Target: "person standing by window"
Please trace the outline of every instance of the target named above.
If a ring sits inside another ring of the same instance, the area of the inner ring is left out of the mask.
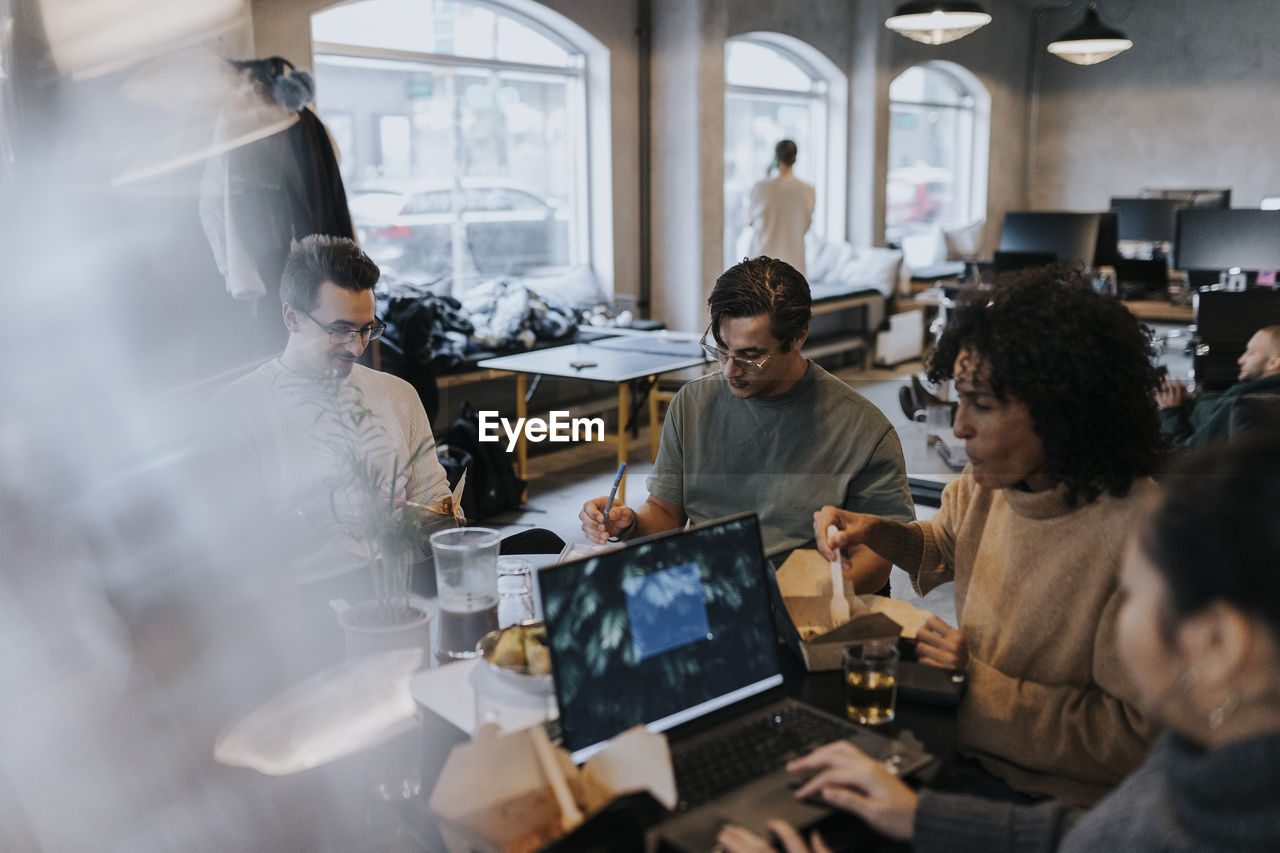
[[[805,275],[804,236],[811,224],[815,205],[815,188],[792,174],[797,154],[796,142],[785,138],[776,145],[774,160],[769,170],[776,173],[757,183],[752,189],[750,197],[749,223],[753,231],[750,251],[751,257],[766,256],[784,261]]]

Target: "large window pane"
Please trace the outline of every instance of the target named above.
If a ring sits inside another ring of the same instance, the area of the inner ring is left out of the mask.
[[[551,38],[524,23],[479,5],[455,0],[359,0],[331,8],[312,16],[312,35],[315,42],[347,45],[384,50],[404,51],[555,66],[572,66],[580,64],[578,58]]]
[[[430,281],[450,276],[456,292],[490,276],[564,267],[587,260],[576,223],[585,219],[576,163],[583,147],[581,62],[563,47],[522,22],[472,4],[442,0],[405,5],[399,0],[368,0],[315,15],[316,39],[321,48],[315,59],[319,114],[327,122],[332,115],[348,128],[342,166],[361,243],[388,276]],[[415,36],[387,33],[384,19],[376,32],[349,37],[327,16],[354,7],[388,8],[421,25],[423,8],[434,9],[435,18]],[[368,43],[386,37],[381,54]]]
[[[915,66],[904,71],[890,86],[889,165],[886,188],[886,241],[896,243],[906,236],[937,227],[963,223],[970,219],[975,169],[974,123],[975,119],[974,98],[957,78],[927,66]]]
[[[731,86],[741,86],[807,92],[813,91],[817,84],[812,75],[793,60],[785,56],[773,47],[744,40],[730,40],[726,46],[726,82]]]

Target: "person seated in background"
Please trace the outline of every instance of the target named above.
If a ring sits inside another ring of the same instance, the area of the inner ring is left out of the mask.
[[[800,547],[812,547],[812,508],[825,502],[906,522],[915,517],[900,442],[888,419],[871,402],[801,354],[811,316],[810,290],[805,279],[791,264],[759,256],[734,265],[717,280],[708,300],[711,319],[702,345],[724,368],[686,384],[675,396],[666,415],[657,460],[647,483],[650,496],[638,510],[615,502],[606,521],[603,496],[586,502],[579,515],[585,535],[595,543],[655,533],[744,511],[758,512],[766,552],[773,558]],[[876,592],[887,586],[890,563],[864,547],[851,555],[846,575],[858,593]]]
[[[866,546],[906,570],[919,594],[953,579],[958,630],[932,616],[918,632],[917,657],[924,663],[966,672],[969,686],[957,712],[957,787],[1011,798],[1052,796],[1084,806],[1095,802],[1144,759],[1153,731],[1136,708],[1134,686],[1120,664],[1114,617],[1122,600],[1116,585],[1125,537],[1139,515],[1141,494],[1153,489],[1160,444],[1153,391],[1157,383],[1150,337],[1121,303],[1095,293],[1079,268],[1045,267],[1001,277],[993,288],[967,292],[926,363],[932,382],[954,380],[959,400],[953,431],[971,460],[959,478],[945,486],[938,511],[930,520],[908,524],[827,505],[814,515],[814,531],[821,553],[832,560],[848,545]]]
[[[1205,392],[1191,396],[1182,382],[1165,377],[1155,396],[1159,407],[1162,433],[1175,444],[1186,446],[1200,445],[1228,434],[1233,404],[1242,396],[1250,394],[1280,394],[1280,324],[1262,328],[1253,334],[1238,361],[1240,368],[1237,382],[1223,392]]]
[[[227,434],[221,438],[237,457],[228,467],[243,472],[243,524],[251,525],[279,557],[317,574],[357,564],[369,547],[358,540],[371,528],[374,503],[419,514],[421,523],[413,559],[424,568],[413,571],[413,590],[430,596],[436,589],[427,539],[433,531],[457,526],[448,478],[438,458],[430,422],[417,391],[404,379],[357,363],[369,344],[386,328],[375,314],[374,288],[381,271],[352,239],[313,234],[292,245],[281,281],[282,316],[289,333],[284,353],[222,389],[215,397],[216,416]],[[565,542],[550,531],[534,528],[502,539],[501,553],[559,553]]]
[[[1092,809],[1085,812],[1059,801],[1020,805],[928,790],[914,791],[847,741],[830,744],[788,764],[789,770],[811,776],[795,796],[815,796],[856,815],[890,838],[911,842],[915,851],[1061,851],[1065,853],[1187,851],[1202,853],[1280,850],[1280,643],[1280,586],[1273,577],[1280,553],[1280,441],[1257,435],[1241,442],[1201,449],[1181,457],[1161,482],[1167,487],[1154,511],[1140,521],[1127,547],[1120,578],[1115,641],[1145,714],[1167,727],[1144,763]],[[720,844],[731,853],[752,853],[764,842],[738,826],[721,832]],[[771,825],[791,853],[808,850],[792,827]]]
[[[357,360],[385,328],[375,315],[374,287],[381,271],[352,239],[313,234],[294,244],[287,259],[281,282],[282,317],[289,334],[283,353],[222,390],[215,399],[249,466],[259,478],[257,499],[265,516],[296,532],[299,548],[317,548],[327,539],[341,539],[342,479],[350,475],[349,453],[361,453],[374,477],[380,472],[389,489],[393,471],[399,492],[388,499],[440,507],[451,496],[447,477],[437,457],[430,423],[417,392],[404,379],[360,365]]]

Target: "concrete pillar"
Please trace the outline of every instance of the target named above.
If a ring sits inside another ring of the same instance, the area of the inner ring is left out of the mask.
[[[885,70],[888,65],[886,42],[894,35],[887,33],[883,23],[892,10],[892,3],[884,0],[856,0],[852,52],[850,60],[849,205],[849,240],[856,246],[883,245],[888,128],[887,124],[889,76]]]
[[[652,105],[650,135],[652,150],[651,222],[652,226],[653,316],[674,329],[699,332],[706,325],[706,299],[722,266],[724,110],[724,46],[727,28],[726,4],[712,0],[653,0],[651,87]]]

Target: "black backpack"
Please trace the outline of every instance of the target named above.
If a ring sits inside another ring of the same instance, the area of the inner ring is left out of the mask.
[[[517,477],[510,455],[505,451],[503,441],[479,442],[479,413],[465,400],[461,405],[459,416],[448,429],[437,451],[440,462],[448,476],[451,489],[455,486],[463,470],[467,470],[467,483],[462,502],[462,510],[469,523],[521,506],[526,482]]]

